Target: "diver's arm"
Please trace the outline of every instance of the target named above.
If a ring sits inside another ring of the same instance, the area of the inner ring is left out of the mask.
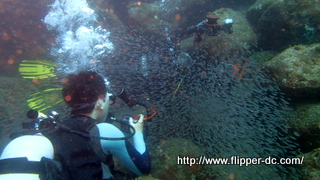
[[[141,132],[137,132],[133,137],[135,146],[134,148],[129,141],[125,140],[105,140],[101,139],[100,142],[102,150],[105,154],[113,154],[117,158],[129,169],[137,175],[141,176],[144,174],[148,174],[150,170],[151,166],[150,158],[149,154],[146,150],[145,144],[143,140],[143,136]],[[107,123],[100,123],[95,126],[98,128],[100,137],[113,137],[115,138],[124,137],[124,135],[118,128],[111,124]]]
[[[134,146],[137,151],[141,154],[145,153],[146,149],[146,146],[144,141],[143,134],[144,133],[140,132],[137,131],[133,137],[134,142]]]
[[[133,123],[133,119],[131,117],[129,120],[129,124],[134,128],[136,132],[134,136],[133,137],[135,149],[137,150],[142,154],[146,151],[146,147],[143,136],[143,131],[144,115],[140,114],[139,113],[139,118],[137,122],[135,123]]]

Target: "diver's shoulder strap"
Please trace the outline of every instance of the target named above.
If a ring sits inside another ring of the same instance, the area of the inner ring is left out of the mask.
[[[40,179],[43,180],[56,180],[60,179],[61,165],[57,162],[53,160],[46,158],[42,157],[41,161],[40,162],[34,161],[30,161],[25,157],[21,157],[17,158],[12,158],[4,159],[0,160],[0,174],[20,173],[35,174],[39,174]]]
[[[0,174],[19,173],[25,173],[36,174],[40,174],[41,171],[40,162],[28,161],[29,160],[25,157],[20,157],[22,158],[14,158],[4,159],[0,160]]]

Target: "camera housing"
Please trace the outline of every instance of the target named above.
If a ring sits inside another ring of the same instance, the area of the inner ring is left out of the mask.
[[[130,115],[125,115],[123,116],[121,122],[122,120],[121,126],[121,130],[128,133],[130,132],[129,122],[130,118],[132,118]],[[133,118],[133,121],[134,124],[138,122],[138,120]]]
[[[53,129],[56,127],[56,123],[58,120],[59,115],[57,112],[53,111],[51,111],[49,116],[47,116],[41,113],[39,113],[35,110],[29,110],[27,113],[27,115],[28,119],[24,120],[22,123],[22,125],[23,129],[32,130],[40,130],[46,128]]]

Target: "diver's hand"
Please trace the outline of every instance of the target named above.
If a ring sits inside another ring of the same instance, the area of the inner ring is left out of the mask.
[[[136,132],[143,132],[143,128],[144,116],[143,114],[139,114],[139,116],[140,116],[138,121],[137,123],[133,123],[133,118],[130,118],[129,120],[129,124],[135,128]]]

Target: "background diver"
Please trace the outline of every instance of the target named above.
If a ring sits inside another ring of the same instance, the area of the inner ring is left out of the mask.
[[[207,15],[205,20],[201,21],[199,24],[191,26],[184,30],[175,30],[174,32],[169,38],[172,42],[179,43],[183,37],[190,34],[194,34],[194,42],[201,42],[204,34],[208,35],[209,36],[216,36],[222,31],[229,34],[233,33],[233,29],[232,27],[233,23],[233,19],[228,18],[223,21],[223,25],[217,22],[220,18],[220,16],[214,14],[210,14],[208,15]]]

